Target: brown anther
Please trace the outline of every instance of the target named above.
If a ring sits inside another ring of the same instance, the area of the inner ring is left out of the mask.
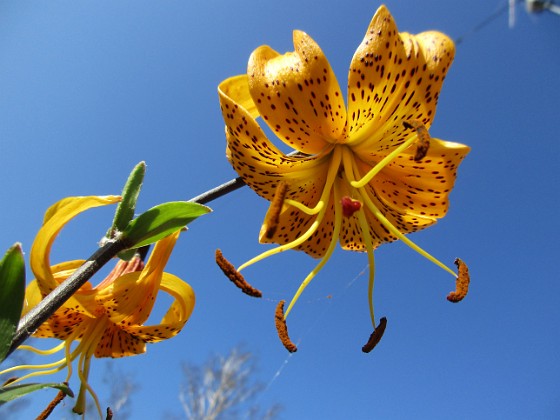
[[[275,323],[279,338],[282,343],[287,350],[292,353],[297,351],[297,347],[290,339],[288,334],[287,325],[284,316],[284,307],[285,301],[283,300],[278,303],[276,308],[275,315]]]
[[[113,418],[113,413],[110,407],[107,407],[106,414],[107,412],[106,416],[106,420],[112,420]]]
[[[469,289],[470,277],[467,265],[460,259],[458,258],[454,261],[458,268],[458,275],[456,279],[456,290],[452,292],[447,296],[447,300],[454,303],[460,302],[467,294]]]
[[[275,193],[264,219],[260,234],[260,238],[272,239],[274,235],[279,224],[280,219],[280,215],[286,195],[287,191],[287,184],[284,182],[279,182],[276,188]]]
[[[5,387],[16,381],[19,378],[17,377],[10,377],[12,378],[8,378],[2,385],[2,387]]]
[[[431,138],[424,124],[418,120],[411,120],[409,121],[403,121],[404,127],[408,129],[412,129],[416,130],[418,136],[418,140],[416,152],[414,157],[414,161],[417,162],[421,161],[426,155],[429,149],[430,143]]]
[[[48,418],[49,416],[60,402],[64,399],[66,395],[63,391],[59,391],[55,397],[49,404],[36,418],[36,420],[44,420]]]
[[[226,260],[221,251],[217,248],[215,255],[216,262],[226,276],[239,288],[246,294],[253,297],[262,297],[261,291],[251,286],[229,261]]]
[[[368,341],[362,348],[363,353],[368,353],[372,351],[380,341],[384,333],[387,323],[386,317],[382,317],[378,326],[374,330],[370,336]]]

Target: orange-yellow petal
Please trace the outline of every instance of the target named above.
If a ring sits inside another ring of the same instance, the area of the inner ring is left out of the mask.
[[[32,246],[30,253],[30,266],[35,275],[41,290],[44,295],[53,290],[59,284],[54,280],[50,265],[50,251],[53,243],[61,229],[74,217],[88,209],[95,207],[112,204],[120,201],[120,196],[86,196],[84,197],[69,197],[61,200],[49,208],[46,213],[44,219],[43,224],[38,233]]]
[[[338,82],[325,55],[315,41],[304,32],[294,31],[293,35],[294,51],[282,55],[267,46],[258,47],[250,57],[247,71],[250,91],[254,102],[261,116],[282,141],[297,150],[307,154],[318,154],[331,144],[344,139],[346,119],[345,105]]]
[[[266,199],[272,200],[279,181],[283,179],[290,187],[288,191],[291,199],[295,192],[309,192],[308,198],[296,197],[307,204],[316,202],[318,198],[315,193],[322,190],[318,182],[328,168],[328,158],[324,156],[301,157],[285,155],[269,140],[253,117],[241,104],[246,102],[246,96],[243,92],[243,78],[236,77],[222,82],[219,87],[219,94],[223,118],[226,123],[227,157],[236,171],[253,190]]]
[[[403,231],[404,234],[430,225],[438,218],[444,217],[447,211],[449,203],[448,197],[454,185],[458,166],[471,149],[467,146],[451,142],[447,142],[431,138],[430,143],[430,148],[427,155],[419,162],[415,162],[412,154],[401,154],[381,171],[370,183],[380,201],[393,209],[406,213],[414,218],[412,226]],[[362,165],[364,172],[372,166]]]
[[[142,325],[149,317],[157,296],[164,270],[180,232],[176,232],[156,243],[148,261],[141,272],[133,272],[122,275],[113,282],[105,285],[98,289],[94,289],[94,298],[96,303],[108,316],[111,322],[118,325]]]
[[[446,35],[433,31],[415,35],[404,33],[399,34],[397,27],[391,15],[385,6],[381,6],[373,17],[364,39],[354,55],[350,68],[348,87],[348,97],[349,141],[355,152],[367,151],[380,153],[401,144],[408,135],[402,121],[413,119],[421,121],[429,128],[434,116],[439,92],[448,69],[454,57],[454,44]]]

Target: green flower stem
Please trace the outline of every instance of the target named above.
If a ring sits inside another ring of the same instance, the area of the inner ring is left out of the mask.
[[[110,239],[92,255],[87,261],[37,305],[21,318],[10,348],[6,356],[10,354],[33,334],[39,327],[43,323],[54,314],[57,309],[65,302],[102,267],[119,253],[131,246],[126,240],[118,239]],[[245,185],[240,177],[231,180],[200,195],[193,198],[188,201],[200,204],[205,204],[240,188]]]

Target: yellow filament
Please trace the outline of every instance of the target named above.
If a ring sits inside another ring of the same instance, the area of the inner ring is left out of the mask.
[[[48,355],[53,354],[59,351],[64,347],[65,343],[63,342],[58,345],[54,347],[51,349],[43,350],[27,345],[21,345],[17,348],[20,350],[25,350],[30,351],[36,354],[43,355]]]
[[[97,396],[92,387],[88,384],[87,379],[88,379],[91,361],[95,348],[99,340],[86,352],[82,354],[79,361],[80,368],[78,370],[78,374],[81,384],[79,394],[75,405],[73,411],[79,414],[83,414],[86,406],[85,395],[86,390],[90,393],[95,403],[100,418],[103,418],[99,401]]]
[[[65,366],[66,359],[61,359],[61,360],[54,362],[46,364],[36,365],[20,365],[9,368],[4,370],[0,372],[0,375],[6,374],[15,371],[19,370],[34,369],[47,369],[57,367],[60,367],[56,369],[53,369],[45,373],[39,372],[33,372],[21,377],[16,379],[13,383],[15,382],[19,382],[29,377],[51,373],[55,373],[61,370]]]
[[[373,289],[374,291],[374,279],[375,269],[373,240],[370,233],[369,226],[363,207],[361,207],[357,214],[359,223],[362,231],[362,238],[366,246],[369,270],[368,281],[368,301],[370,316],[374,330],[376,326],[374,312]],[[355,165],[352,153],[348,148],[345,148],[342,155],[343,163],[347,181],[351,184],[359,174],[357,173],[358,169]],[[364,202],[363,194],[359,188],[358,193]]]
[[[75,338],[84,328],[77,328],[68,338],[59,345],[50,350],[47,350],[47,354],[54,354],[54,350],[60,351],[66,345],[66,349],[65,358],[57,361],[46,364],[34,365],[18,365],[0,372],[0,375],[6,373],[18,370],[25,370],[29,369],[40,370],[40,371],[31,372],[23,376],[18,378],[11,383],[16,383],[32,377],[53,374],[58,372],[68,366],[69,374],[67,377],[67,381],[71,375],[71,361],[74,360],[78,353],[78,347],[71,355],[68,351],[69,346]],[[25,345],[19,347],[29,347],[40,352],[40,350]]]
[[[418,253],[433,263],[449,273],[455,278],[458,277],[454,270],[450,268],[414,243],[398,230],[383,214],[374,204],[366,194],[363,194],[365,203],[368,208],[381,223],[394,235],[404,243]]]
[[[260,254],[238,267],[237,271],[240,271],[247,267],[268,257],[296,247],[302,244],[314,234],[322,221],[326,210],[326,203],[328,203],[333,185],[341,162],[341,151],[338,147],[333,150],[333,154],[327,175],[325,186],[320,199],[318,203],[323,203],[316,219],[305,233],[290,243],[282,245],[264,252]]]
[[[374,281],[375,267],[373,247],[373,242],[370,234],[369,227],[363,208],[358,211],[358,218],[360,226],[362,231],[363,239],[365,243],[367,252],[369,269],[368,282],[368,301],[370,316],[374,330],[376,325],[375,321],[374,310],[373,292],[374,288]]]
[[[414,134],[407,140],[399,146],[386,156],[379,162],[364,176],[358,181],[351,181],[350,183],[353,187],[357,188],[361,188],[367,184],[386,166],[399,154],[406,149],[418,139],[417,134]]]
[[[284,314],[284,318],[285,320],[302,293],[311,281],[329,260],[335,248],[339,238],[342,221],[342,213],[340,192],[337,184],[335,182],[334,187],[335,217],[334,229],[328,249],[318,265],[313,269],[303,281],[296,292]]]
[[[364,187],[373,177],[370,176],[374,169],[376,174],[385,166],[389,163],[388,157],[393,157],[399,148],[398,148],[380,162],[370,171],[358,181],[354,181],[354,177],[359,176],[359,171],[349,149],[345,149],[343,155],[343,161],[345,173],[352,186],[359,186],[358,189],[364,203],[377,219],[395,236],[408,246],[421,255],[433,263],[449,273],[456,279],[457,275],[454,270],[450,268],[417,245],[409,239],[395,227],[373,203]],[[414,136],[402,145],[409,143],[412,139],[416,140],[417,136]]]
[[[81,384],[79,393],[76,404],[73,410],[77,413],[82,414],[85,409],[85,392],[88,391],[93,398],[100,416],[102,419],[102,414],[98,398],[96,394],[87,382],[91,359],[100,340],[107,326],[107,318],[105,317],[96,320],[96,321],[92,326],[91,331],[87,331],[85,335],[86,339],[80,343],[84,345],[85,349],[81,352],[78,365],[78,374]]]
[[[323,208],[325,204],[325,202],[323,201],[319,201],[316,206],[312,208],[308,207],[301,203],[291,199],[286,199],[285,198],[284,203],[292,206],[309,215],[313,215],[319,213]]]

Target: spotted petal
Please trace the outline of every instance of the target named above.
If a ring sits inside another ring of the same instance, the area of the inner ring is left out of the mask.
[[[396,24],[385,6],[381,6],[373,17],[364,39],[354,55],[350,68],[348,87],[349,142],[355,152],[381,152],[401,144],[407,136],[402,121],[413,119],[421,121],[429,128],[434,116],[439,92],[448,69],[454,57],[454,43],[445,35],[435,31],[413,35],[406,33],[399,34]]]
[[[234,169],[253,190],[268,200],[272,200],[279,181],[284,180],[290,185],[289,192],[290,198],[301,200],[307,205],[313,205],[318,201],[317,191],[322,191],[321,176],[328,168],[328,160],[320,156],[300,157],[285,155],[268,139],[256,121],[243,105],[252,106],[246,102],[247,93],[243,88],[248,86],[242,77],[238,76],[226,80],[219,85],[219,94],[221,107],[224,120],[226,124],[227,156]],[[300,195],[307,193],[307,197]]]
[[[412,155],[408,154],[398,155],[395,160],[385,167],[370,183],[378,198],[389,207],[416,217],[428,219],[437,219],[445,216],[449,204],[448,196],[454,185],[458,166],[471,149],[467,146],[457,143],[443,141],[436,139],[431,139],[429,153],[419,162],[415,162]],[[423,224],[419,219],[412,223],[418,227]],[[418,230],[404,229],[406,233]],[[367,165],[362,165],[363,170],[367,171]]]
[[[293,39],[295,51],[282,55],[267,46],[261,46],[254,51],[249,59],[248,70],[250,92],[261,116],[282,141],[299,151],[308,154],[316,154],[338,140],[342,142],[346,120],[346,111],[339,85],[328,61],[319,46],[304,32],[294,30]]]

